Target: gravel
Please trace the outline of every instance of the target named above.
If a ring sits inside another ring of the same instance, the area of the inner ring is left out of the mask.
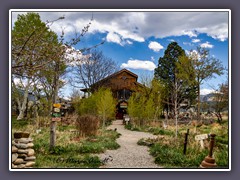
[[[101,160],[105,162],[105,164],[99,168],[161,168],[161,167],[154,163],[154,159],[149,153],[149,148],[145,146],[141,146],[137,145],[138,140],[142,138],[157,137],[153,135],[148,133],[142,132],[131,131],[124,128],[122,124],[122,120],[115,120],[112,125],[107,128],[109,129],[113,129],[117,128],[117,132],[121,134],[120,138],[117,139],[117,143],[121,146],[119,149],[115,150],[107,150],[104,154],[100,154],[99,156]]]

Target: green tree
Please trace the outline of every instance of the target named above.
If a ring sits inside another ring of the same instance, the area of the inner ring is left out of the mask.
[[[96,103],[98,115],[102,118],[102,128],[105,128],[106,120],[110,118],[113,118],[115,114],[116,106],[116,101],[113,97],[112,93],[110,89],[106,89],[100,88],[96,93],[95,95],[96,99]]]
[[[38,13],[28,13],[24,15],[18,15],[17,21],[15,23],[12,30],[12,54],[12,84],[13,90],[17,88],[14,79],[18,78],[26,81],[26,85],[23,89],[24,91],[23,100],[20,106],[20,113],[17,119],[22,119],[26,108],[27,99],[29,90],[32,85],[36,82],[42,71],[42,67],[54,61],[59,61],[63,54],[61,43],[59,43],[56,33],[50,30],[46,23],[42,22]]]
[[[155,70],[155,78],[164,84],[165,89],[169,93],[165,94],[165,101],[168,107],[170,107],[172,112],[173,112],[176,124],[176,136],[177,138],[178,126],[178,116],[180,105],[183,102],[187,100],[190,102],[194,97],[192,94],[190,97],[190,92],[194,92],[194,74],[193,67],[189,60],[186,56],[185,51],[175,42],[171,42],[168,46],[164,53],[164,56],[159,59],[158,67]]]
[[[224,71],[224,68],[220,61],[212,56],[210,54],[209,50],[205,48],[199,47],[197,47],[197,50],[192,50],[190,53],[189,57],[191,60],[193,64],[195,70],[196,82],[197,90],[198,94],[197,111],[197,119],[200,120],[200,103],[201,105],[200,98],[200,87],[203,82],[212,78],[216,76],[214,75],[222,75]]]

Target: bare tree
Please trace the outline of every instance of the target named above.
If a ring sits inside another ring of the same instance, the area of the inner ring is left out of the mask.
[[[115,61],[114,61],[110,58],[106,57],[103,53],[103,52],[96,49],[92,49],[91,51],[90,49],[88,56],[79,60],[77,64],[73,68],[73,77],[70,77],[70,81],[73,86],[76,87],[80,88],[84,87],[85,88],[89,88],[95,83],[101,80],[110,75],[118,70],[118,67]]]

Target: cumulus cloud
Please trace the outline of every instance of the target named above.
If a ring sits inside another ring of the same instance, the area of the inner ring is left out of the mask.
[[[152,61],[144,60],[135,60],[130,59],[127,63],[123,63],[121,66],[121,68],[137,69],[147,70],[152,71],[156,68],[156,66]]]
[[[228,37],[228,12],[157,12],[68,12],[64,12],[40,12],[41,18],[43,21],[56,19],[61,16],[65,15],[65,19],[56,22],[50,27],[56,32],[60,34],[63,27],[66,35],[67,34],[75,33],[75,31],[80,32],[90,21],[93,15],[93,18],[88,33],[97,33],[95,32],[105,33],[109,36],[114,34],[119,36],[122,44],[126,44],[127,40],[139,42],[144,42],[148,37],[163,38],[173,36],[177,36],[186,35],[190,37],[197,37],[201,33],[205,33],[211,37],[224,42]],[[13,18],[16,19],[16,12]],[[119,41],[115,41],[115,43],[119,43]]]
[[[121,43],[121,39],[119,35],[115,33],[110,32],[110,33],[107,34],[106,40],[109,42],[117,43],[118,44],[123,45]]]
[[[215,90],[209,89],[201,89],[200,91],[200,95],[205,95],[216,92]]]
[[[201,42],[200,41],[200,39],[192,39],[192,42],[195,43]]]
[[[158,52],[162,49],[164,48],[160,43],[153,41],[151,41],[148,46],[149,48],[150,49],[154,51],[154,52]]]
[[[201,44],[200,47],[205,48],[213,48],[214,46],[207,41],[207,42]]]

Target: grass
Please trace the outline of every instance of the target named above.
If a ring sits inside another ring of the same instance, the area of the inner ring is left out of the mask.
[[[59,122],[56,127],[56,146],[50,150],[50,143],[49,145],[50,137],[50,127],[42,127],[40,132],[36,133],[36,130],[40,128],[34,126],[31,122],[26,120],[22,120],[18,121],[16,118],[12,118],[12,133],[19,131],[27,131],[31,133],[30,136],[33,140],[36,159],[36,163],[35,168],[97,168],[103,164],[96,154],[105,152],[108,149],[116,149],[120,147],[116,142],[116,139],[121,135],[115,131],[111,130],[99,130],[97,136],[81,138],[78,137],[78,133],[73,125],[67,126],[62,126]]]
[[[204,141],[205,146],[204,149],[200,149],[200,144],[195,140],[195,136],[201,134],[216,134],[214,147],[213,152],[216,163],[218,168],[227,168],[229,163],[228,152],[228,124],[225,120],[222,124],[215,123],[208,125],[201,125],[197,126],[189,125],[178,125],[178,139],[175,138],[175,126],[168,126],[167,130],[160,127],[145,127],[139,128],[147,132],[149,132],[156,135],[160,135],[155,139],[140,139],[137,144],[147,146],[151,149],[150,150],[151,155],[155,158],[155,163],[165,167],[166,168],[198,168],[201,163],[208,154],[209,152],[209,139]],[[186,156],[183,153],[185,134],[189,128],[188,142]],[[127,129],[131,129],[130,127],[126,127]]]

